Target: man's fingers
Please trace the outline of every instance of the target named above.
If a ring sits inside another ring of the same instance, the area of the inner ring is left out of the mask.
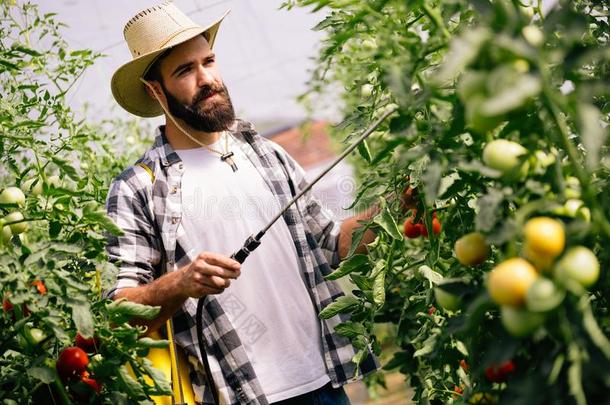
[[[204,276],[201,281],[201,284],[214,289],[220,289],[224,290],[230,286],[231,282],[229,279],[224,278],[215,276],[207,277]]]
[[[226,268],[236,270],[240,270],[241,264],[235,260],[227,256],[211,252],[204,252],[199,255],[199,258],[204,260],[208,263],[214,265],[220,266]]]
[[[236,279],[241,274],[239,270],[227,269],[220,266],[213,265],[208,262],[200,261],[195,268],[196,272],[204,276],[215,276],[228,279]]]

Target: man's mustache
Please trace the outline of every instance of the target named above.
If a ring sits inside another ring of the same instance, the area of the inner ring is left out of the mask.
[[[220,93],[221,95],[225,93],[224,87],[221,85],[207,85],[203,87],[202,87],[200,91],[198,92],[194,98],[193,103],[195,105],[199,103],[201,101],[215,93]]]

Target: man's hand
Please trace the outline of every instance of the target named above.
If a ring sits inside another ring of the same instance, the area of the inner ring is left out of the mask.
[[[153,320],[135,319],[131,323],[148,326],[150,332],[155,331],[167,321],[182,305],[188,297],[199,298],[205,295],[222,293],[230,284],[230,280],[239,277],[241,264],[227,256],[210,252],[202,252],[190,264],[186,265],[175,271],[169,272],[149,284],[120,290],[114,298],[125,298],[131,301],[147,305],[160,306],[161,310],[158,316]]]
[[[180,282],[181,288],[185,295],[189,297],[198,298],[204,295],[215,294],[220,294],[231,285],[231,279],[237,279],[240,275],[240,263],[227,256],[210,252],[201,252],[193,262],[179,270],[182,273]]]

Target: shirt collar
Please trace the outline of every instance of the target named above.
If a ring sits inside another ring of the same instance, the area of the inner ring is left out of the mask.
[[[172,147],[165,134],[165,125],[161,125],[155,129],[155,137],[154,148],[157,152],[162,165],[165,166],[169,166],[182,161],[179,156]],[[256,132],[253,125],[249,122],[238,119],[237,118],[229,128],[232,134],[238,134],[254,136]]]

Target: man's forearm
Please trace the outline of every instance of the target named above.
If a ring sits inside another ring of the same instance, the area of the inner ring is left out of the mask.
[[[161,310],[156,318],[149,320],[138,318],[134,319],[131,323],[135,325],[143,325],[148,327],[148,332],[152,332],[160,328],[181,306],[188,297],[184,294],[183,290],[180,286],[179,280],[182,275],[180,270],[168,273],[149,284],[137,287],[122,289],[115,294],[114,299],[124,298],[137,303],[154,306],[160,306]]]
[[[358,221],[366,221],[372,219],[379,211],[379,206],[376,204],[371,207],[367,208],[364,212],[353,216],[346,219],[342,222],[340,230],[338,251],[340,260],[343,260],[347,255],[351,247],[353,234],[356,229],[362,226]],[[366,253],[366,244],[373,242],[376,236],[376,235],[371,229],[367,229],[364,234],[358,246],[355,251],[357,253]]]

